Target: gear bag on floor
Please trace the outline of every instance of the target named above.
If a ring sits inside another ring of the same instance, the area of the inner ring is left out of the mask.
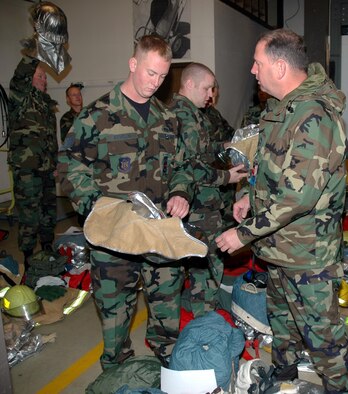
[[[39,251],[29,258],[29,267],[26,273],[26,277],[25,284],[30,287],[35,288],[37,281],[41,278],[47,276],[58,276],[65,271],[65,266],[67,262],[67,257],[63,256],[58,253],[49,251]]]
[[[125,385],[130,389],[145,388],[143,387],[154,388],[160,388],[160,376],[161,364],[158,358],[154,356],[135,356],[127,359],[121,364],[116,365],[107,369],[99,375],[95,381],[89,384],[86,390],[86,394],[114,394]]]
[[[216,312],[212,311],[189,322],[181,332],[175,345],[170,359],[169,368],[176,371],[214,369],[218,386],[224,390],[228,390],[231,382],[231,376],[236,374],[238,370],[239,357],[244,348],[245,340],[243,333],[238,329],[234,328],[220,315]]]

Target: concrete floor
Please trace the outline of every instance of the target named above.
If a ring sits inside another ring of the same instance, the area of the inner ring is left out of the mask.
[[[41,351],[11,368],[10,372],[14,394],[53,394],[57,393],[72,394],[83,394],[86,388],[102,371],[98,360],[102,350],[101,328],[92,297],[77,310],[60,321],[49,325],[43,325],[34,329],[35,333],[40,333],[44,335],[55,334],[56,338],[55,342],[45,344]],[[137,355],[153,354],[144,344],[144,338],[146,319],[146,310],[142,296],[140,291],[137,316],[134,322],[131,335]],[[0,248],[11,254],[21,265],[23,258],[17,247],[17,224],[16,220],[11,226],[7,220],[0,220],[0,229],[9,229],[10,233],[7,240],[0,241]],[[58,222],[56,234],[64,233],[70,226],[77,226],[76,216],[72,216]],[[313,372],[308,373],[300,372],[300,378],[308,380],[314,383],[321,384],[317,375]],[[270,365],[270,354],[261,349],[261,358]],[[0,288],[4,285],[0,282]]]
[[[75,394],[84,393],[86,388],[102,371],[98,360],[102,350],[102,342],[101,325],[93,301],[92,296],[77,310],[60,321],[52,324],[35,327],[32,334],[40,334],[44,335],[55,334],[56,338],[54,343],[46,343],[41,350],[29,358],[12,367],[10,371],[12,380],[13,394],[26,394],[43,393],[52,394],[56,393]],[[131,337],[137,354],[153,354],[144,344],[146,309],[140,292],[139,297],[137,316],[133,324]],[[0,250],[4,250],[20,263],[20,272],[23,273],[23,256],[17,249],[17,239],[18,225],[15,219],[12,224],[7,220],[0,220],[0,229],[9,230],[9,236],[6,240],[0,241]],[[58,211],[58,217],[69,216],[65,219],[57,222],[56,234],[64,233],[70,226],[78,226],[75,214],[71,216],[69,211],[66,216],[62,210],[67,207],[60,207]],[[7,285],[0,276],[0,288]],[[20,278],[15,281],[19,283]]]

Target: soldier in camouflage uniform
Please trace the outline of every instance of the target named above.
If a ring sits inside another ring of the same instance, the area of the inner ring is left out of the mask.
[[[10,141],[8,162],[13,173],[15,202],[18,213],[19,231],[18,244],[25,257],[25,268],[28,269],[28,258],[32,255],[39,236],[43,248],[50,246],[54,238],[54,231],[56,223],[56,189],[54,173],[56,168],[58,148],[56,133],[56,101],[52,100],[46,92],[47,83],[45,70],[40,66],[39,60],[26,56],[18,64],[10,84],[9,105],[10,133]]]
[[[212,126],[210,129],[210,140],[217,143],[219,142],[223,143],[227,141],[231,141],[235,131],[234,129],[222,115],[216,107],[219,94],[219,86],[217,80],[215,80],[215,84],[213,88],[211,101],[202,110],[209,120]],[[222,194],[224,205],[224,207],[221,212],[223,225],[221,226],[224,230],[229,228],[233,225],[235,225],[232,212],[232,206],[235,200],[236,184],[229,184],[227,185],[223,185],[219,187]],[[220,168],[222,167],[215,161],[215,164]]]
[[[222,142],[231,141],[234,134],[234,129],[222,115],[216,107],[219,95],[219,85],[216,79],[214,86],[212,90],[212,95],[211,99],[202,110],[209,120],[212,125],[210,137],[212,141],[220,141]]]
[[[256,46],[252,71],[262,88],[277,99],[270,99],[260,122],[259,150],[257,156],[258,166],[255,185],[250,187],[250,193],[234,205],[235,218],[241,224],[217,237],[217,246],[230,253],[251,242],[253,252],[268,265],[269,279],[267,294],[268,315],[273,334],[272,360],[276,366],[275,377],[279,379],[296,375],[300,352],[308,350],[317,373],[321,376],[326,393],[348,393],[348,387],[348,343],[344,324],[340,319],[337,293],[334,285],[342,279],[342,216],[345,198],[345,171],[346,139],[341,115],[345,107],[345,96],[326,75],[322,65],[315,63],[308,65],[303,39],[290,31],[281,29],[266,33],[261,37]],[[251,217],[245,217],[250,208]]]
[[[79,114],[81,110],[83,105],[83,101],[81,91],[84,85],[78,84],[72,84],[66,89],[66,99],[67,103],[70,107],[70,110],[63,114],[60,120],[60,125],[61,141],[63,142],[69,130],[72,125],[74,120]]]
[[[212,71],[204,65],[199,63],[192,63],[185,67],[182,73],[179,93],[174,95],[169,107],[175,112],[180,124],[180,133],[186,147],[185,154],[186,160],[190,162],[193,169],[195,186],[195,193],[189,216],[189,222],[203,230],[207,238],[209,250],[208,258],[203,260],[192,258],[188,259],[189,287],[191,309],[195,317],[202,315],[206,312],[215,309],[215,295],[220,284],[223,272],[223,265],[222,256],[219,252],[214,241],[216,236],[222,228],[222,220],[221,211],[224,207],[223,197],[220,186],[240,181],[247,174],[237,172],[242,169],[243,165],[227,170],[217,169],[212,166],[215,156],[215,152],[223,149],[223,142],[212,143],[210,139],[212,125],[209,120],[200,109],[206,105],[212,94],[212,89],[215,83],[215,77]]]
[[[254,101],[255,101],[255,105],[249,108],[246,114],[245,114],[241,123],[241,128],[245,127],[252,124],[258,124],[260,119],[261,114],[262,112],[265,108],[267,100],[271,97],[268,93],[264,92],[261,90],[259,85],[258,84],[257,91],[257,95],[255,94],[256,97]]]
[[[58,170],[63,189],[70,198],[79,213],[86,216],[91,210],[95,201],[102,196],[112,197],[127,200],[129,192],[138,191],[145,193],[157,207],[165,211],[170,215],[182,218],[187,215],[192,192],[192,172],[183,166],[183,152],[179,142],[176,116],[153,96],[168,73],[172,56],[170,47],[161,37],[145,36],[138,42],[134,55],[129,61],[130,72],[126,81],[116,85],[112,91],[84,108],[75,121],[66,138],[60,154]],[[102,319],[104,346],[101,362],[104,369],[121,362],[134,353],[129,336],[131,323],[136,307],[138,281],[142,279],[143,289],[149,312],[146,339],[155,353],[165,364],[179,334],[180,296],[184,278],[182,266],[177,262],[155,264],[145,260],[142,256],[126,255],[99,248],[91,248],[92,282],[95,300]]]

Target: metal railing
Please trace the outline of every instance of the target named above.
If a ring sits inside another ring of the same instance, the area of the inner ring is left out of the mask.
[[[268,28],[272,29],[279,28],[283,27],[283,0],[219,0],[247,16],[256,22]]]

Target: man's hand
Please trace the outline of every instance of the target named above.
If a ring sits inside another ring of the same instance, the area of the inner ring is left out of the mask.
[[[229,169],[230,176],[229,183],[237,183],[241,181],[242,179],[247,177],[249,173],[245,172],[237,172],[244,169],[244,165],[243,164],[239,164],[241,165],[238,165]]]
[[[248,212],[250,209],[250,202],[249,195],[245,195],[239,200],[235,203],[233,205],[233,216],[235,220],[239,223],[241,223],[247,216]]]
[[[224,232],[218,237],[215,240],[217,245],[219,249],[223,252],[227,251],[230,254],[244,246],[240,241],[237,235],[237,231],[234,227]]]
[[[169,199],[167,203],[167,213],[171,215],[173,217],[178,217],[182,219],[188,214],[189,210],[189,205],[188,201],[184,198],[179,196],[174,196]]]

